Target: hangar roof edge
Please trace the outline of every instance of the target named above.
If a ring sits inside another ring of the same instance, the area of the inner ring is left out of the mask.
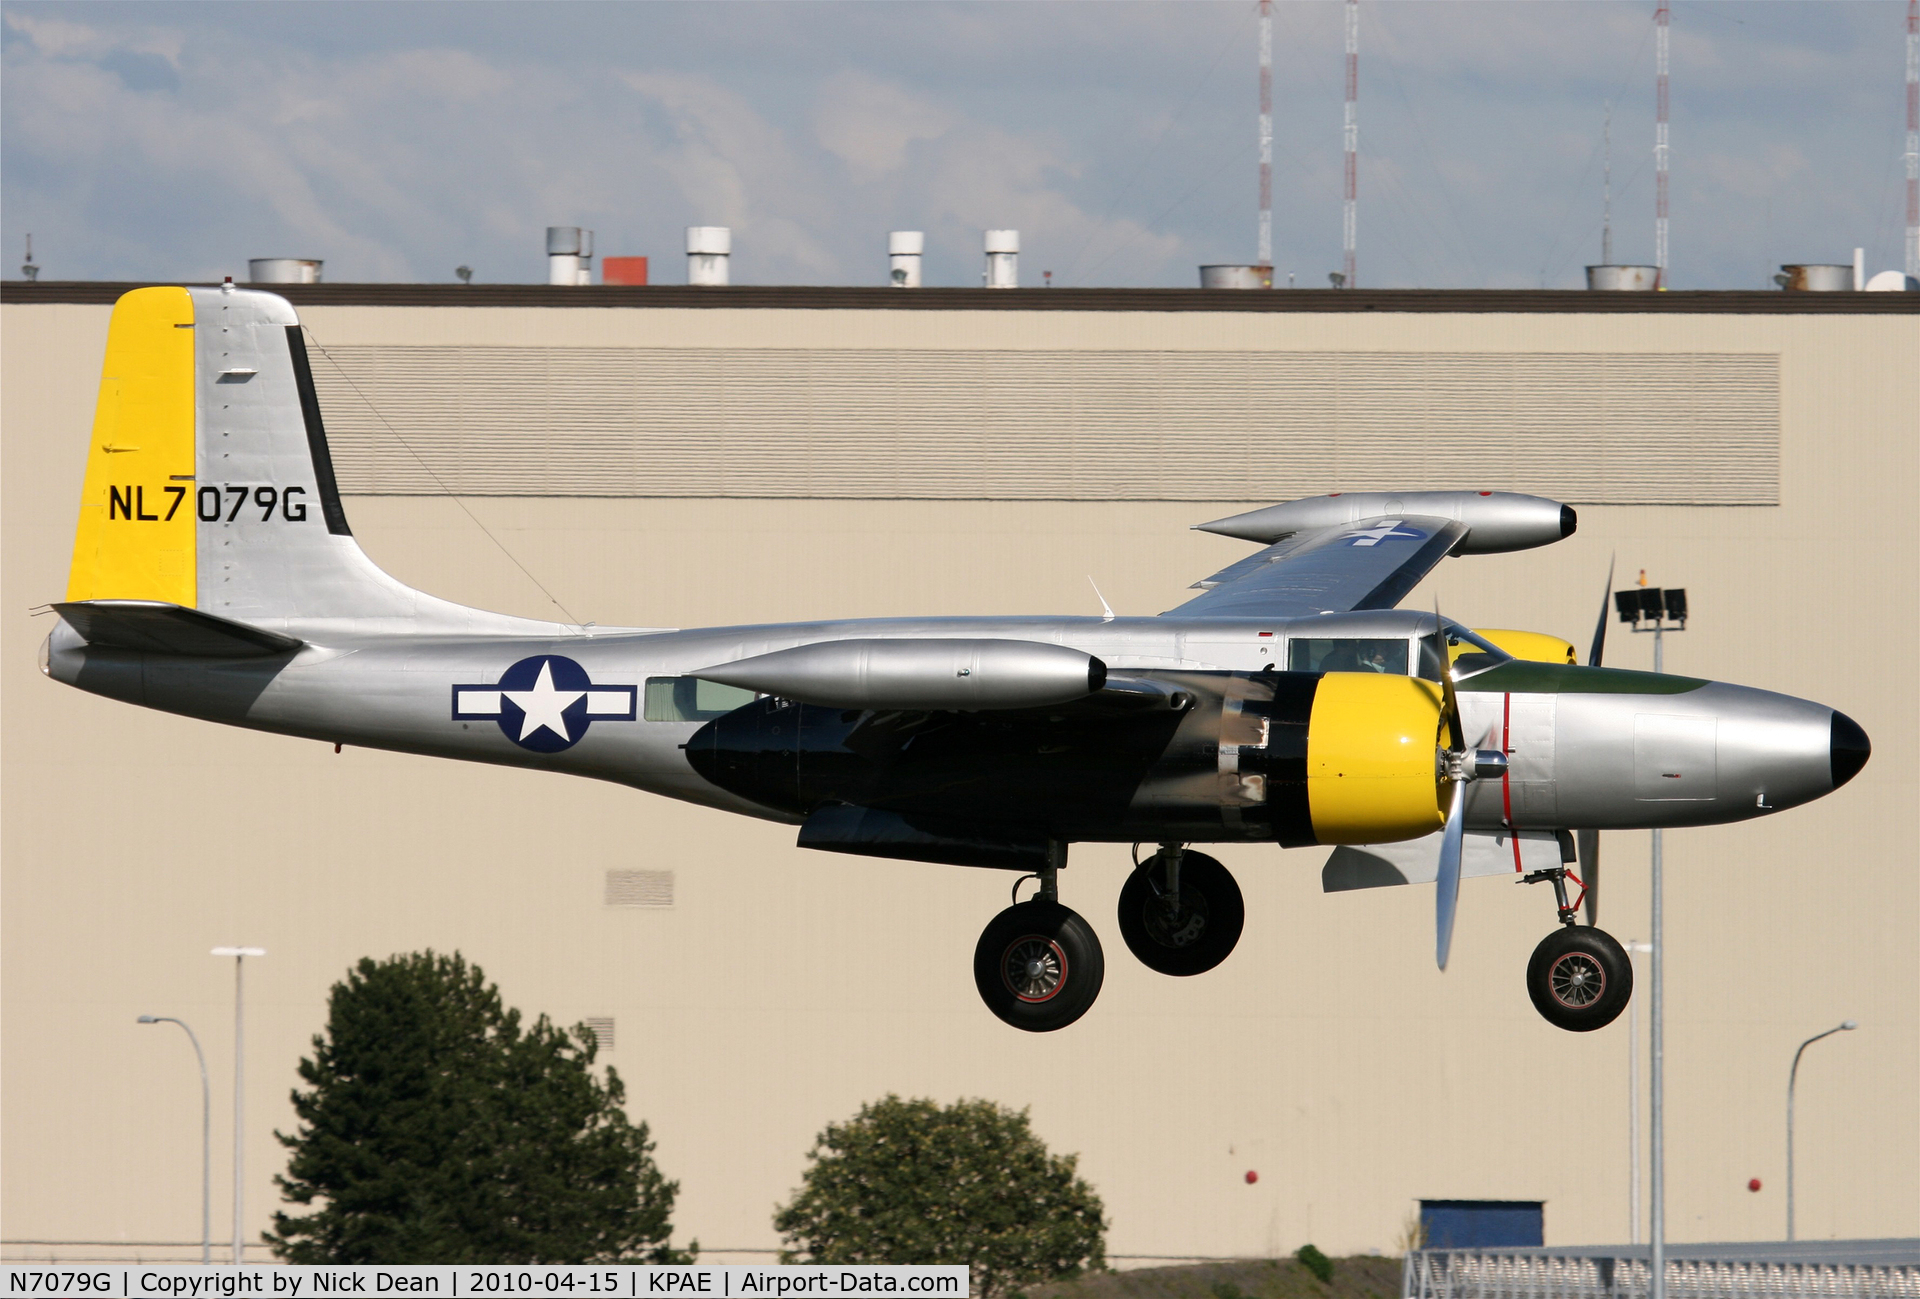
[[[1310,312],[1581,314],[1920,314],[1920,294],[1887,293],[1751,291],[1600,292],[1581,290],[1469,290],[1435,289],[1242,291],[1191,289],[1086,288],[1019,289],[927,288],[908,290],[860,286],[586,286],[333,283],[263,285],[298,306],[479,307],[635,309],[719,309],[1151,312]],[[0,304],[109,304],[147,282],[77,281],[0,281]]]

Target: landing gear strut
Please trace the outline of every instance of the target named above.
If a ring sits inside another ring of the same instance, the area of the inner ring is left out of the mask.
[[[1119,898],[1119,929],[1129,949],[1146,967],[1169,976],[1198,975],[1219,965],[1234,949],[1244,925],[1244,904],[1240,890],[1230,873],[1215,858],[1167,843],[1132,872]]]
[[[1005,1023],[1029,1032],[1051,1032],[1073,1023],[1091,1007],[1104,981],[1104,958],[1098,936],[1082,917],[1057,901],[1057,870],[1064,861],[1065,845],[1057,844],[1051,849],[1048,862],[1038,873],[1040,889],[1034,899],[1008,907],[988,924],[975,948],[974,973],[979,993],[990,1010]]]
[[[1632,995],[1633,965],[1623,947],[1606,931],[1575,923],[1580,898],[1569,904],[1565,880],[1582,883],[1565,865],[1556,868],[1532,872],[1523,877],[1523,883],[1552,882],[1560,928],[1549,934],[1536,948],[1528,964],[1526,980],[1530,997],[1540,1014],[1556,1027],[1575,1032],[1594,1031],[1612,1022],[1625,1009]]]

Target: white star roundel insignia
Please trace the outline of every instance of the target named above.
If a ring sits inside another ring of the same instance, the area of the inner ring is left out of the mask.
[[[456,720],[494,720],[508,739],[528,750],[555,754],[580,742],[593,721],[634,721],[637,715],[637,687],[593,684],[583,666],[564,656],[543,655],[520,660],[505,671],[496,685],[454,685],[451,716]]]
[[[1399,519],[1390,519],[1370,529],[1359,529],[1342,534],[1342,539],[1350,539],[1350,544],[1356,547],[1372,547],[1385,540],[1402,538],[1411,539],[1423,539],[1428,535],[1425,531],[1408,527]]]

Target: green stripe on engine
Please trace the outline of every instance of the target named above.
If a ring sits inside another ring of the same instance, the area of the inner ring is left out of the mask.
[[[1532,693],[1537,694],[1582,693],[1663,695],[1688,693],[1709,683],[1700,679],[1611,668],[1598,668],[1520,660],[1513,660],[1458,682],[1462,691],[1489,693]],[[1471,656],[1462,656],[1456,666],[1467,664]]]

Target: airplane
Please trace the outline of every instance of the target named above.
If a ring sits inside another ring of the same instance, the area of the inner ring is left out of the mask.
[[[1871,755],[1865,731],[1833,708],[1760,689],[1602,667],[1606,605],[1586,665],[1567,641],[1535,633],[1472,630],[1440,614],[1394,607],[1444,558],[1543,547],[1574,532],[1576,512],[1544,497],[1489,491],[1356,492],[1293,500],[1196,526],[1261,548],[1196,584],[1201,593],[1157,617],[940,617],[842,620],[677,630],[580,626],[473,610],[408,588],[376,567],[355,542],[341,504],[300,322],[284,298],[222,285],[130,291],[113,308],[66,597],[42,653],[45,674],[84,691],[189,717],[313,740],[581,775],[795,827],[802,848],[1018,871],[1013,904],[987,922],[974,953],[975,985],[992,1014],[1022,1031],[1058,1031],[1087,1013],[1103,983],[1104,950],[1088,921],[1059,901],[1071,843],[1131,843],[1135,865],[1120,894],[1118,928],[1130,952],[1155,972],[1192,977],[1224,962],[1242,933],[1245,903],[1230,872],[1195,845],[1331,846],[1323,888],[1434,883],[1436,962],[1446,968],[1461,877],[1500,874],[1553,886],[1557,923],[1528,962],[1527,989],[1542,1017],[1566,1031],[1594,1031],[1617,1018],[1632,994],[1632,967],[1620,943],[1594,925],[1600,831],[1733,823],[1808,803],[1847,783]]]

